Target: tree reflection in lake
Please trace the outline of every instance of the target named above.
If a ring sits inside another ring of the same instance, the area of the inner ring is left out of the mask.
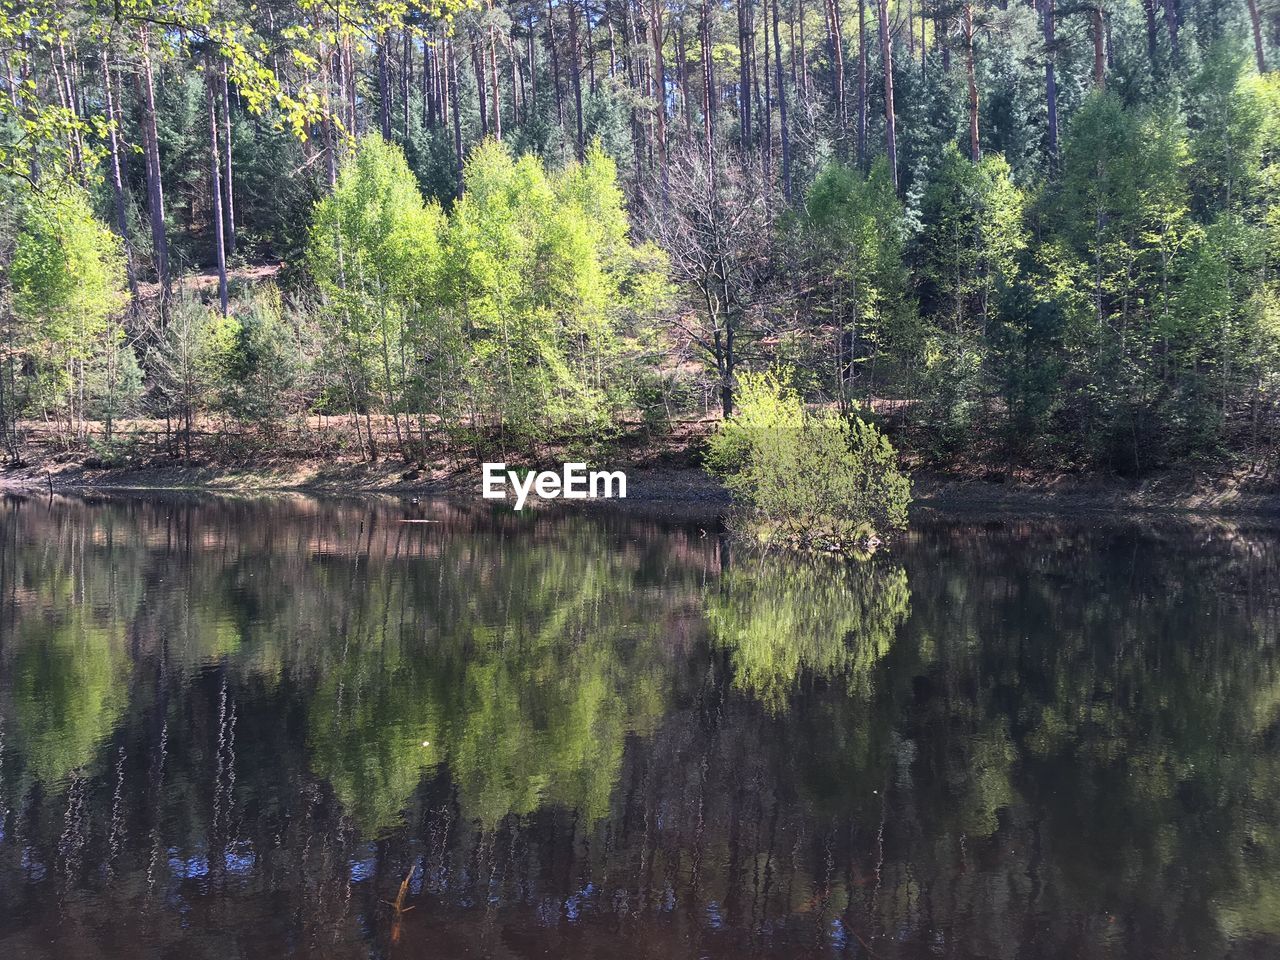
[[[1231,527],[922,521],[893,552],[853,565],[740,554],[730,559],[713,523],[660,523],[620,514],[512,516],[457,505],[163,497],[12,499],[0,514],[0,956],[232,956],[876,956],[1265,956],[1280,949],[1280,573],[1276,537]]]

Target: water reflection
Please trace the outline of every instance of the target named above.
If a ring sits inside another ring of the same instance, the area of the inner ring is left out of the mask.
[[[909,610],[910,592],[902,565],[882,560],[851,562],[825,557],[749,553],[740,564],[727,570],[707,599],[706,614],[714,644],[728,651],[734,686],[755,695],[774,710],[781,709],[802,671],[828,677],[839,676],[865,694],[873,668],[887,652]]]
[[[727,553],[713,523],[669,524],[619,514],[512,516],[457,505],[152,497],[89,500],[9,498],[0,519],[0,956],[221,956],[875,956],[1268,956],[1280,948],[1280,672],[1277,662],[1278,549],[1274,534],[1227,527],[1087,528],[1057,523],[922,522],[899,550],[856,565]]]

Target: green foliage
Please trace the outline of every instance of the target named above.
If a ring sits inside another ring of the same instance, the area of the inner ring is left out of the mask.
[[[617,388],[627,322],[651,301],[655,293],[644,251],[630,244],[628,220],[613,161],[596,146],[590,149],[584,162],[549,176],[540,160],[529,155],[516,159],[500,144],[488,141],[467,160],[464,197],[451,212],[445,278],[446,296],[469,342],[468,377],[475,404],[520,443],[562,434],[570,427],[586,437],[605,433],[629,398]]]
[[[374,135],[363,138],[340,172],[335,191],[316,206],[307,260],[322,295],[326,358],[344,389],[350,409],[365,413],[376,405],[396,416],[396,430],[400,430],[399,414],[411,409],[418,413],[446,413],[435,386],[452,373],[456,336],[449,312],[439,309],[438,293],[443,255],[444,216],[437,203],[425,203],[401,150]]]
[[[298,340],[299,332],[286,316],[279,292],[274,287],[266,287],[225,322],[220,322],[209,345],[212,383],[215,387],[214,409],[228,413],[241,422],[263,424],[278,423],[289,411],[290,397],[301,372],[304,351]]]
[[[1142,468],[1144,458],[1156,453],[1150,444],[1155,400],[1159,393],[1157,356],[1174,322],[1171,295],[1181,260],[1196,229],[1189,219],[1186,134],[1176,118],[1164,113],[1139,113],[1126,109],[1113,94],[1096,94],[1076,114],[1064,140],[1062,177],[1047,202],[1052,234],[1040,248],[1039,297],[1058,300],[1064,310],[1068,403],[1079,426],[1078,440],[1085,455],[1134,471]]]
[[[907,275],[904,259],[906,227],[902,205],[895,194],[884,165],[879,162],[867,178],[851,167],[835,163],[823,167],[806,194],[802,229],[820,284],[814,314],[835,328],[834,382],[836,395],[844,399],[860,381],[868,393],[874,388],[870,372],[882,354],[897,358],[908,352],[914,318],[913,305],[906,299]]]
[[[920,276],[925,289],[925,302],[937,324],[952,335],[982,335],[996,308],[996,288],[1016,281],[1020,257],[1028,242],[1023,219],[1025,196],[1012,181],[1008,163],[1000,155],[989,155],[976,164],[963,157],[953,145],[946,150],[936,177],[930,184],[924,197]]]
[[[86,395],[86,368],[104,357],[109,367],[115,361],[122,332],[114,318],[125,307],[125,272],[121,241],[95,218],[85,191],[74,186],[49,184],[46,190],[31,194],[23,214],[10,265],[14,310],[24,323],[22,343],[38,367],[31,404],[36,410],[64,417],[70,426],[82,425],[86,400],[96,400],[93,394]],[[111,393],[119,383],[94,377],[93,386]]]
[[[919,243],[922,303],[932,322],[923,350],[923,399],[918,416],[931,427],[943,447],[958,447],[967,440],[985,405],[984,365],[990,326],[997,314],[999,293],[1018,281],[1020,258],[1027,245],[1023,193],[1012,181],[1010,168],[1002,157],[989,155],[975,165],[952,146],[946,150],[935,179],[930,184],[923,199],[924,228]]]
[[[723,422],[710,442],[707,457],[708,468],[723,476],[730,491],[746,506],[748,531],[764,542],[778,542],[804,548],[848,550],[906,527],[911,482],[898,469],[894,448],[875,426],[856,416],[848,419],[834,412],[811,413],[775,373],[745,374],[739,376],[737,413]]]
[[[658,295],[650,252],[629,242],[629,224],[613,161],[594,147],[584,162],[551,176],[533,155],[515,159],[500,143],[486,143],[470,157],[466,170],[466,192],[447,218],[435,203],[424,203],[400,150],[374,137],[366,138],[341,173],[336,191],[317,206],[308,262],[324,296],[329,363],[344,384],[353,408],[441,414],[471,413],[520,443],[572,433],[584,437],[603,436],[629,399],[621,372],[628,328]]]
[[[208,406],[215,388],[214,378],[219,368],[219,354],[227,349],[235,328],[234,320],[220,317],[215,310],[196,300],[183,298],[171,305],[168,322],[156,342],[150,360],[165,416],[176,417],[182,427],[190,432],[199,413]]]
[[[42,338],[75,359],[85,359],[94,341],[106,333],[109,318],[124,307],[124,272],[120,242],[94,216],[87,194],[79,188],[65,187],[31,194],[26,208],[10,266],[15,310],[30,323],[41,325]]]
[[[93,359],[86,371],[86,386],[89,399],[86,412],[89,417],[103,421],[109,427],[116,420],[134,415],[140,411],[145,390],[144,373],[132,344],[122,340],[114,344],[110,344]]]

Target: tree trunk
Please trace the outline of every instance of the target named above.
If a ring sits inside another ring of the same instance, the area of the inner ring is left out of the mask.
[[[1246,0],[1251,22],[1256,56],[1257,67],[1260,74],[1265,74],[1267,70],[1264,42],[1257,0]]]
[[[108,50],[104,49],[102,55],[102,76],[109,137],[109,155],[110,175],[117,231],[123,242],[128,282],[134,306],[139,303],[139,292],[128,230],[127,210],[124,183],[123,159],[119,141],[120,116],[118,111],[111,79]]]
[[[691,96],[689,78],[689,63],[687,53],[686,37],[682,26],[677,20],[676,40],[677,68],[678,72],[677,81],[681,92],[680,99],[685,141],[690,143],[692,139],[692,117]]]
[[[218,98],[215,89],[214,69],[212,62],[206,61],[206,87],[208,106],[210,145],[210,171],[211,175],[210,192],[212,203],[211,221],[213,226],[215,255],[219,282],[219,298],[222,315],[226,316],[228,312],[228,292],[222,205],[221,168],[218,143],[218,122],[216,106]]]
[[[390,84],[387,45],[388,38],[385,34],[377,39],[377,61],[379,100],[379,124],[382,137],[390,143],[391,137]]]
[[[580,42],[578,24],[579,13],[577,3],[570,0],[568,13],[569,27],[570,64],[571,68],[570,77],[574,97],[575,115],[575,155],[579,162],[583,161],[585,148],[581,81]]]
[[[972,0],[965,0],[963,7],[963,24],[966,53],[966,66],[968,86],[970,154],[973,163],[978,163],[981,157],[979,126],[979,99],[976,78]]]
[[[458,67],[455,47],[451,39],[444,40],[446,51],[444,66],[448,74],[447,82],[452,120],[455,161],[456,196],[460,201],[464,194],[464,180],[463,153],[457,73]]]
[[[772,54],[770,37],[771,27],[769,0],[762,0],[761,21],[763,55],[762,59],[764,80],[763,89],[762,121],[761,125],[763,150],[763,169],[769,188],[769,197],[772,195],[773,148],[772,125],[773,108],[772,95],[772,75],[770,69],[770,61]],[[759,86],[757,82],[757,96],[759,93]]]
[[[502,138],[500,84],[495,29],[491,22],[489,29],[490,53],[490,72],[492,107],[492,123],[495,139],[500,142]]]
[[[141,105],[143,110],[142,125],[149,210],[155,265],[164,303],[168,301],[171,289],[165,221],[162,179],[159,153],[153,69],[149,53],[149,41],[148,30],[144,27],[142,31],[142,70],[139,79]]]
[[[1055,0],[1043,0],[1043,30],[1046,54],[1045,67],[1048,147],[1051,162],[1056,162],[1058,154],[1058,122],[1057,91],[1055,69]]]
[[[1179,66],[1180,58],[1179,25],[1179,16],[1177,8],[1177,0],[1164,0],[1165,20],[1170,39],[1172,62],[1175,67]]]
[[[859,42],[858,59],[858,87],[856,144],[857,158],[859,167],[865,169],[867,161],[867,109],[868,87],[867,54],[867,36],[865,19],[866,9],[866,0],[859,0],[858,17]]]
[[[219,92],[224,124],[225,140],[224,212],[225,216],[226,246],[227,253],[233,256],[236,252],[236,231],[234,211],[233,178],[232,131],[226,62],[222,61],[219,65]]]
[[[949,5],[943,0],[939,0],[935,8],[935,23],[936,41],[940,47],[943,72],[949,74],[951,69],[950,14]]]
[[[839,150],[842,156],[846,153],[845,137],[847,124],[847,111],[845,99],[845,74],[841,25],[838,0],[826,0],[825,7],[828,33],[829,53],[831,57],[833,69],[833,86],[834,108],[840,146]]]
[[[656,142],[659,168],[665,197],[668,183],[666,114],[667,109],[665,63],[663,53],[664,26],[663,19],[663,0],[649,0],[649,15],[654,61],[654,75],[657,104],[656,115]]]
[[[710,16],[710,0],[704,0],[702,8],[699,43],[703,72],[703,119],[705,147],[709,177],[714,165],[713,113],[714,93],[714,75],[711,57]]]
[[[1149,62],[1154,75],[1158,64],[1158,49],[1156,11],[1156,5],[1159,0],[1143,0],[1146,29],[1146,38]]]
[[[749,6],[750,0],[737,0],[739,63],[739,106],[740,140],[744,152],[749,149],[751,142],[751,71],[749,36],[750,11]]]
[[[479,40],[475,32],[471,31],[469,35],[469,52],[476,84],[477,94],[477,103],[481,128],[480,134],[482,139],[488,136],[490,128],[488,113],[488,96],[484,65],[484,53]]]
[[[899,187],[897,164],[896,123],[893,89],[892,42],[887,13],[887,0],[878,0],[879,28],[880,42],[883,61],[887,152],[891,179],[895,192]]]
[[[422,123],[429,130],[434,129],[437,115],[436,100],[438,61],[430,38],[424,38],[423,45],[423,62],[421,78],[422,112]]]
[[[547,41],[552,63],[552,78],[559,126],[564,129],[564,112],[559,61],[555,32],[554,15],[552,0],[548,0],[547,5],[548,14],[547,21]]]
[[[529,116],[537,116],[537,71],[535,37],[535,20],[531,10],[527,20],[526,56],[529,76],[528,87],[528,98]]]
[[[588,72],[589,90],[593,96],[597,91],[597,79],[595,63],[596,55],[596,50],[594,38],[594,29],[589,0],[584,0],[583,9],[583,14],[585,21],[587,37],[586,50],[586,60]]]
[[[926,41],[927,27],[927,5],[926,0],[920,0],[919,11],[920,9],[920,56],[921,76],[924,77],[927,69],[927,52],[928,46]]]
[[[1103,0],[1095,0],[1091,14],[1092,26],[1092,35],[1094,50],[1094,69],[1093,82],[1096,89],[1101,90],[1105,89],[1105,76],[1106,62]]]
[[[409,29],[403,29],[401,37],[401,51],[402,49],[400,76],[402,143],[407,146],[410,138],[410,91],[412,87],[414,46]]]
[[[784,88],[784,75],[780,39],[780,20],[778,6],[779,0],[773,0],[773,37],[777,96],[779,108],[782,174],[784,196],[788,202],[792,199],[791,170],[791,155],[786,94]]]

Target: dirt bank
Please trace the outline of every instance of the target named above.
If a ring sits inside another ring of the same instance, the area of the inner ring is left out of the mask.
[[[963,476],[919,469],[913,475],[916,504],[944,511],[1059,512],[1166,512],[1212,514],[1280,514],[1280,489],[1259,477],[1164,474],[1136,481],[1100,475],[1046,476],[1015,479]],[[286,461],[245,466],[176,463],[112,469],[91,467],[82,463],[44,464],[0,472],[0,487],[72,489],[191,489],[241,492],[294,491],[318,493],[370,493],[441,495],[480,498],[481,473],[477,465],[431,471],[407,468],[401,463]],[[730,504],[727,491],[683,454],[641,462],[610,461],[609,467],[627,470],[629,502],[669,506],[674,513],[694,504],[701,509],[722,509]]]

